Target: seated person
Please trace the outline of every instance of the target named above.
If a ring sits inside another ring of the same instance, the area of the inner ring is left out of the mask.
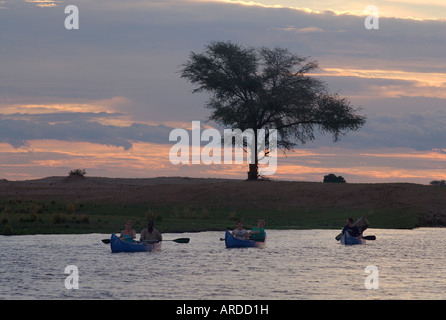
[[[357,224],[357,225],[360,235],[362,236],[364,231],[369,227],[369,222],[365,216],[362,218],[366,221],[365,222],[364,226],[360,220]]]
[[[132,224],[130,220],[128,220],[125,225],[125,230],[122,230],[120,235],[120,239],[125,242],[132,243],[136,237],[135,229],[134,231],[132,228]]]
[[[354,237],[358,237],[360,236],[360,232],[358,228],[353,224],[353,218],[349,218],[347,219],[347,223],[344,227],[342,231],[342,235],[343,234],[347,231],[348,232],[350,236]]]
[[[265,241],[265,232],[264,227],[263,229],[265,223],[262,219],[258,220],[258,226],[253,228],[250,233],[249,238],[252,240],[258,241],[262,242]]]
[[[141,232],[140,237],[140,241],[162,241],[162,237],[158,230],[154,229],[154,225],[153,221],[149,221],[147,224],[147,228],[143,229]]]
[[[244,229],[241,221],[238,221],[237,224],[237,228],[232,231],[232,235],[237,238],[240,239],[246,239],[248,235],[248,233],[246,229]]]

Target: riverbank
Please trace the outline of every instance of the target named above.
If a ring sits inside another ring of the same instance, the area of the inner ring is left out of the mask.
[[[337,229],[342,227],[347,217],[367,216],[373,228],[406,228],[446,226],[446,188],[404,183],[362,184],[333,184],[310,182],[266,181],[251,182],[240,180],[169,177],[137,179],[88,177],[50,177],[42,179],[25,181],[0,181],[0,234],[103,233],[119,232],[127,219],[131,220],[137,232],[144,228],[147,220],[152,219],[161,232],[184,232],[222,230],[235,227],[237,220],[242,219],[246,227],[254,226],[258,218],[264,219],[268,229]]]

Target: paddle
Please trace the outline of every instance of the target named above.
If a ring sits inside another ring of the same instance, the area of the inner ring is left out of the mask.
[[[141,242],[150,243],[156,243],[162,241],[162,242],[167,241],[172,241],[178,243],[188,243],[190,242],[190,238],[176,238],[178,239],[166,240],[159,240],[161,241],[155,240],[144,240]]]
[[[161,240],[164,241],[172,241],[178,243],[189,243],[190,239],[191,238],[177,238],[179,239],[167,240]],[[154,243],[160,242],[157,240],[145,240],[141,242]],[[105,244],[110,244],[110,239],[102,239],[101,241]]]
[[[338,241],[341,239],[341,238],[343,234],[342,232],[334,238]],[[352,225],[354,226],[360,221],[364,218],[362,217],[361,217]]]
[[[366,239],[367,240],[376,240],[376,236],[372,235],[368,236],[363,236],[362,238]]]

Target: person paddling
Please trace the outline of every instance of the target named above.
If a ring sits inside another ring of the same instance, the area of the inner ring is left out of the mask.
[[[359,221],[357,224],[358,229],[361,236],[363,236],[363,232],[369,227],[369,222],[365,216],[361,217],[365,220],[365,224],[363,226],[362,221]]]
[[[141,232],[140,237],[140,241],[162,241],[162,237],[158,230],[154,229],[154,225],[153,221],[149,221],[147,224],[147,228],[143,229]]]
[[[351,237],[358,237],[361,235],[359,230],[353,222],[353,218],[349,218],[347,219],[347,223],[344,227],[342,231],[342,235],[343,234],[346,232],[348,232]]]
[[[352,218],[348,218],[347,221],[347,225],[343,228],[342,232],[335,237],[337,241],[341,240],[345,232],[345,231],[349,232],[350,236],[358,238],[361,237],[364,239],[369,240],[376,240],[376,236],[364,236],[363,233],[369,226],[369,222],[365,216],[360,217],[354,224]],[[365,219],[365,224],[363,225],[361,224],[361,220]]]
[[[249,236],[250,239],[253,240],[262,242],[265,241],[265,232],[264,227],[265,223],[262,219],[258,220],[258,226],[253,228],[250,233]]]

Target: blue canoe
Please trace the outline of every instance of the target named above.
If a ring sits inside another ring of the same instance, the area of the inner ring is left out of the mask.
[[[253,247],[257,247],[261,248],[265,246],[266,236],[265,237],[265,241],[262,242],[260,241],[249,240],[239,239],[235,237],[228,231],[226,231],[225,234],[225,244],[227,248],[240,248]]]
[[[111,250],[113,253],[122,252],[139,252],[156,251],[161,249],[161,242],[150,243],[144,242],[139,242],[137,241],[133,243],[128,243],[123,241],[118,237],[114,234],[112,234],[111,237],[110,242]]]
[[[348,245],[363,244],[367,241],[361,237],[357,238],[358,237],[353,237],[346,231],[345,231],[340,240],[341,244]]]

